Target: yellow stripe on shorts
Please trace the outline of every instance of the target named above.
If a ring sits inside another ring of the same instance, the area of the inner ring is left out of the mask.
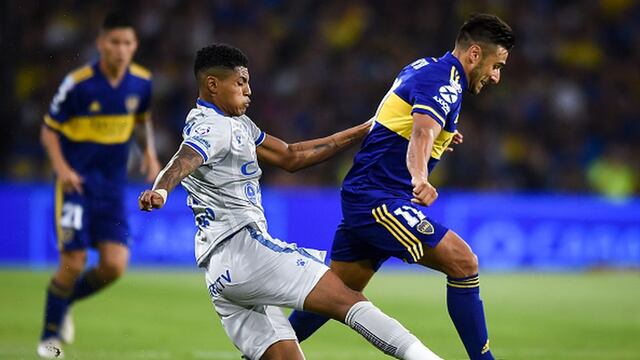
[[[389,220],[384,219],[380,208],[372,209],[372,213],[377,223],[381,224],[404,246],[405,246],[415,262],[419,259],[417,257],[412,250],[412,247],[405,241],[407,241],[401,233],[397,233],[393,224],[386,222]],[[377,211],[379,211],[380,215],[377,214]]]
[[[389,218],[397,224],[397,225],[408,237],[409,242],[412,244],[414,249],[418,255],[418,259],[424,256],[424,252],[422,244],[405,226],[400,223],[400,221],[395,218],[387,209],[386,204],[382,204],[382,209],[387,216]]]

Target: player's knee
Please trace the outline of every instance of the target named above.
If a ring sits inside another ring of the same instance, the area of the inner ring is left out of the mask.
[[[82,253],[71,253],[62,255],[61,260],[59,272],[63,274],[65,278],[73,279],[77,279],[81,274],[84,270],[85,265],[86,261],[86,254]]]
[[[120,261],[116,259],[105,259],[99,263],[98,270],[101,276],[101,278],[108,282],[114,281],[120,277],[125,273],[126,269],[126,262]]]
[[[478,258],[473,252],[469,252],[469,253],[457,259],[453,265],[448,269],[447,274],[448,276],[456,278],[462,278],[478,274]]]

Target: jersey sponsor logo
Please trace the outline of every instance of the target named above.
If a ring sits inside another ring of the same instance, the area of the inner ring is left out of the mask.
[[[136,112],[139,106],[140,102],[140,97],[136,95],[130,95],[126,97],[125,102],[125,107],[130,114]]]
[[[244,187],[244,191],[245,195],[250,202],[254,204],[257,204],[257,191],[258,191],[255,185],[251,183],[247,183]]]
[[[207,149],[211,148],[211,146],[209,142],[204,138],[200,136],[193,136],[188,139],[188,140],[192,141],[196,141],[197,143],[201,144],[207,148]]]
[[[450,85],[440,86],[439,91],[440,97],[445,101],[450,104],[452,104],[456,102],[458,98],[458,94],[457,89],[453,86]]]
[[[229,269],[226,269],[224,273],[218,276],[216,280],[211,283],[208,287],[208,291],[211,297],[215,298],[221,295],[222,292],[231,281],[232,281],[230,271]]]
[[[451,109],[450,110],[450,105],[441,98],[438,96],[433,96],[433,98],[441,107],[441,108],[445,115],[445,117],[447,116]]]
[[[206,124],[202,124],[196,127],[195,126],[194,132],[199,135],[203,136],[208,134],[211,130],[211,125]]]
[[[241,166],[241,171],[243,175],[248,176],[255,174],[259,169],[258,164],[254,161],[250,161],[245,163]]]

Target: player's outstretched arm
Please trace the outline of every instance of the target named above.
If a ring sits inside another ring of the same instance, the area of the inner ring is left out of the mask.
[[[414,121],[406,158],[407,166],[412,178],[413,192],[413,198],[411,201],[422,205],[429,206],[435,201],[438,195],[437,191],[428,181],[428,163],[434,142],[441,130],[441,125],[429,115],[417,113],[413,114]]]
[[[189,146],[182,145],[166,166],[158,175],[151,190],[145,190],[139,197],[138,202],[140,210],[149,211],[161,208],[165,203],[169,192],[172,191],[179,182],[203,164],[203,160],[202,156]]]
[[[260,161],[279,167],[290,172],[294,172],[319,163],[326,160],[359,141],[367,134],[371,126],[372,120],[326,137],[300,142],[289,144],[278,138],[267,134],[264,142],[257,149],[257,154]]]

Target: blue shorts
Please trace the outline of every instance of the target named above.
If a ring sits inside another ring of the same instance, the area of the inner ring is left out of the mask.
[[[55,197],[55,224],[56,236],[59,250],[64,251],[82,250],[91,247],[96,247],[98,243],[106,241],[119,243],[128,246],[129,228],[124,207],[123,196],[112,196],[97,195],[85,188],[85,195],[74,193],[63,193],[61,183],[56,182]]]
[[[426,216],[422,213],[428,208],[413,203],[407,200],[397,199],[381,201],[370,213],[371,221],[353,227],[344,219],[335,233],[331,254],[331,260],[350,262],[362,260],[372,260],[375,271],[391,256],[398,258],[408,263],[417,263],[424,255],[425,247],[435,247],[441,240],[449,229]],[[350,214],[344,214],[347,220]]]

